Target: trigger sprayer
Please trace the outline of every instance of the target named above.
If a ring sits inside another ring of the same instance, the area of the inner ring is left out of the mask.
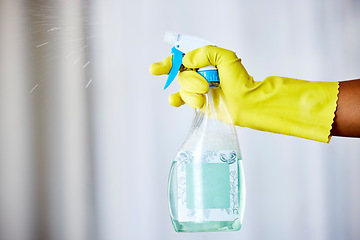
[[[219,85],[220,81],[217,70],[214,66],[208,66],[197,71],[209,82],[209,91],[206,95],[206,102],[202,109],[196,109],[191,129],[185,141],[180,148],[170,169],[168,195],[170,214],[174,229],[179,232],[237,231],[241,228],[245,205],[245,182],[241,154],[236,132],[231,116],[228,110],[224,95]],[[166,33],[164,40],[172,45],[173,60],[170,72],[164,88],[165,90],[175,78],[182,64],[183,55],[192,50],[214,44],[208,41],[197,37],[176,33]]]
[[[163,40],[173,46],[171,50],[173,55],[172,62],[172,67],[170,71],[165,85],[164,90],[172,83],[181,67],[182,63],[183,55],[189,51],[209,45],[216,45],[209,41],[196,37],[182,34],[178,33],[166,32]],[[217,69],[213,66],[206,66],[208,67],[201,68],[197,71],[202,75],[206,75],[204,74],[210,75],[217,74]]]

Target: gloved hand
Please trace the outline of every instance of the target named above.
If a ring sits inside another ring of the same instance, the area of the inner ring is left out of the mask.
[[[201,108],[204,103],[204,95],[209,89],[207,81],[194,70],[210,65],[216,66],[219,72],[220,84],[226,99],[235,124],[239,126],[248,127],[253,129],[289,135],[300,137],[323,142],[329,142],[331,129],[336,108],[338,89],[338,82],[323,82],[307,81],[289,78],[272,76],[267,78],[260,82],[254,80],[247,72],[239,59],[234,52],[213,46],[208,46],[186,53],[183,59],[183,66],[178,76],[178,80],[181,87],[179,92],[172,94],[169,98],[170,104],[177,107],[185,103],[194,108]],[[166,58],[161,62],[152,64],[149,71],[155,75],[168,74],[171,68],[171,56]]]

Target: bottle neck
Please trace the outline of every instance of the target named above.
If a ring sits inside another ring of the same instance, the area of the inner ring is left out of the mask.
[[[219,87],[220,83],[221,82],[209,82],[208,81],[209,85],[210,88]]]
[[[202,68],[203,70],[198,70],[198,73],[204,77],[208,82],[210,87],[218,87],[220,82],[219,79],[218,70],[216,69],[209,69],[205,70]]]

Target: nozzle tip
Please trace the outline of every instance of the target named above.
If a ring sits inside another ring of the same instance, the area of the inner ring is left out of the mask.
[[[166,32],[164,36],[164,40],[165,42],[170,44],[172,45],[176,44],[175,43],[178,39],[178,33],[170,32]]]

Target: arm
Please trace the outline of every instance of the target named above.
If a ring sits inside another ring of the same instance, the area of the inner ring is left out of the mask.
[[[294,136],[322,142],[330,142],[330,136],[360,137],[360,79],[351,81],[337,82],[307,81],[291,78],[275,76],[270,76],[261,81],[256,81],[249,75],[239,59],[233,51],[212,46],[207,46],[187,53],[183,59],[184,70],[179,73],[178,78],[181,87],[180,91],[170,96],[169,100],[171,105],[178,107],[185,103],[194,108],[201,108],[204,104],[204,95],[208,88],[207,82],[199,74],[191,70],[211,65],[217,66],[221,81],[221,85],[234,121],[235,125],[270,132]],[[171,56],[163,61],[152,65],[150,71],[156,75],[167,74],[171,68]]]
[[[360,79],[356,79],[358,80],[344,81],[339,83],[339,90],[337,107],[333,124],[331,132],[331,135],[335,136],[354,137],[360,137]]]

